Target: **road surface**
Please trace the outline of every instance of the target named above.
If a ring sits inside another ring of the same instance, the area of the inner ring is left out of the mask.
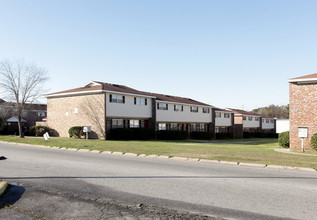
[[[130,216],[137,218],[150,217],[177,218],[177,212],[180,218],[207,218],[206,216],[235,219],[316,219],[317,213],[317,173],[307,172],[253,168],[225,165],[146,158],[98,154],[55,149],[16,145],[0,143],[0,154],[8,159],[0,161],[0,178],[12,183],[22,185],[11,188],[12,193],[20,191],[12,203],[24,205],[28,201],[32,201],[32,207],[25,206],[23,210],[31,212],[35,217],[38,210],[36,198],[43,198],[38,200],[38,207],[51,197],[51,203],[58,202],[68,204],[79,212],[78,216],[88,216],[83,207],[77,205],[77,200],[101,202],[94,206],[100,208],[103,204],[107,204],[119,210],[134,206]],[[57,219],[69,217],[66,210],[63,216],[61,207],[56,207],[61,215],[48,214],[47,218]],[[7,214],[15,209],[0,209],[0,216]],[[140,213],[135,212],[135,207],[145,209]],[[87,205],[87,212],[94,212]],[[129,209],[123,211],[129,217]],[[40,213],[39,216],[46,214]]]

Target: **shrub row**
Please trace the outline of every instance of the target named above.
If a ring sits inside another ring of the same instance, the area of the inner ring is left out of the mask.
[[[192,139],[205,140],[210,140],[213,136],[213,134],[209,132],[193,132],[191,133],[191,137]]]
[[[27,135],[32,136],[42,136],[47,132],[49,132],[49,128],[45,126],[31,126],[28,131],[27,134]]]
[[[273,133],[269,133],[253,132],[243,132],[243,138],[278,138],[278,134]]]
[[[162,140],[183,140],[187,138],[188,136],[188,132],[180,130],[162,130],[157,132],[157,139]]]
[[[216,133],[215,136],[216,139],[228,139],[233,138],[233,134],[231,133]]]
[[[83,136],[84,136],[83,127],[81,126],[73,126],[75,127],[71,127],[68,131],[69,137],[80,138]]]
[[[145,128],[117,128],[119,129],[114,129],[110,130],[109,135],[109,139],[112,140],[150,140],[155,138],[155,132],[153,129]]]

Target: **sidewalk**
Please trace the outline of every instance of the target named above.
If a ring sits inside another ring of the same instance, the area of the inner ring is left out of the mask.
[[[315,156],[316,158],[317,155],[312,154],[308,154],[296,152],[291,152],[290,149],[274,149],[274,151],[282,153],[292,154],[306,156]]]

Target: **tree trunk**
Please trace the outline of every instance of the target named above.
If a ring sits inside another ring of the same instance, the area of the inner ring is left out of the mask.
[[[21,121],[22,118],[20,112],[18,115],[18,122],[19,136],[20,138],[24,138],[24,135],[22,131],[22,121],[21,123],[22,119]]]

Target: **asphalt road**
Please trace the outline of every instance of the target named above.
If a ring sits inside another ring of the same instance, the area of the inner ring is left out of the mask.
[[[65,203],[76,200],[101,202],[96,207],[106,204],[116,205],[117,209],[142,206],[145,208],[140,215],[142,219],[142,213],[149,218],[162,217],[168,218],[169,214],[181,213],[180,218],[190,217],[191,213],[195,213],[202,218],[207,215],[225,218],[242,219],[316,219],[317,213],[317,173],[242,167],[225,165],[209,164],[158,159],[75,152],[63,150],[6,144],[0,143],[0,155],[7,157],[9,159],[0,161],[0,179],[23,184],[10,190],[21,191],[19,196],[13,203],[17,204],[26,201],[32,201],[34,210],[37,197],[43,197],[42,201],[48,200],[49,197],[55,198],[57,202]],[[73,207],[81,211],[80,215],[86,216],[84,209],[75,202]],[[5,211],[8,215],[8,209],[0,209],[0,217]],[[139,215],[132,215],[133,218]]]

